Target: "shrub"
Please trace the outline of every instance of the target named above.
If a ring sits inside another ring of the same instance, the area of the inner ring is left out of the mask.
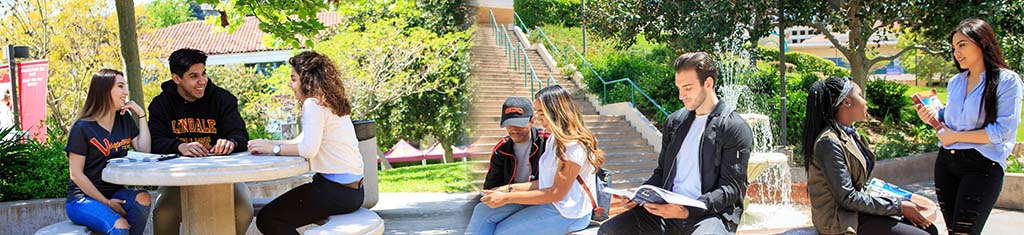
[[[668,62],[659,53],[659,47],[638,47],[630,50],[611,53],[606,57],[597,61],[593,61],[595,70],[608,82],[629,77],[656,102],[664,108],[666,112],[670,113],[682,107],[681,103],[677,101],[678,93],[674,85],[674,73],[671,67],[666,66]],[[607,86],[607,103],[627,102],[631,100],[631,86],[625,82],[614,83]],[[663,121],[666,117],[654,106],[638,92],[635,92],[634,106],[657,124]],[[592,92],[600,97],[605,96],[601,81],[587,69],[583,69],[584,79]]]
[[[532,28],[548,24],[554,24],[566,26],[576,26],[578,21],[578,15],[580,8],[580,1],[566,0],[520,0],[514,2],[514,7],[515,11],[521,18],[526,27]],[[518,21],[515,25],[519,25]]]
[[[64,152],[65,140],[51,137],[46,143],[41,143],[36,140],[13,135],[13,138],[0,140],[0,191],[0,201],[9,201],[48,198],[60,198],[66,195],[68,176],[68,162]],[[53,133],[59,129],[49,127],[50,136],[61,133]],[[0,131],[0,136],[6,136],[11,129]]]
[[[911,106],[911,99],[903,94],[909,89],[909,86],[893,82],[880,80],[868,81],[866,89],[863,89],[868,100],[868,109],[869,113],[877,118],[890,121],[899,122],[903,121],[903,109]]]

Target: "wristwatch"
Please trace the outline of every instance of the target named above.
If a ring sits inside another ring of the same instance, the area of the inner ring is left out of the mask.
[[[280,155],[281,150],[281,146],[278,144],[273,147],[272,152],[275,155]]]

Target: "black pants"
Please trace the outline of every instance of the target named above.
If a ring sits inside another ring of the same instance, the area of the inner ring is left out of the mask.
[[[934,235],[938,234],[937,228],[934,224],[924,229],[913,226],[912,223],[905,219],[901,220],[897,220],[891,217],[887,216],[873,215],[861,213],[859,216],[857,234],[881,234],[904,235]]]
[[[939,152],[935,165],[935,183],[937,198],[949,234],[981,234],[986,221],[1000,193],[1003,182],[1004,172],[1001,165],[985,157],[974,149],[962,150],[948,150],[943,148]]]
[[[276,198],[268,204],[258,213],[256,224],[261,233],[270,235],[287,234],[299,234],[295,229],[326,218],[331,215],[350,213],[361,207],[364,199],[364,191],[363,187],[356,189],[331,181],[316,173],[311,183],[304,184],[293,189]]]
[[[664,220],[660,217],[652,214],[641,206],[637,206],[604,222],[599,229],[598,234],[603,235],[647,234],[653,235],[670,234],[735,234],[737,226],[731,222],[725,221],[718,216],[710,216],[697,219],[675,220]]]

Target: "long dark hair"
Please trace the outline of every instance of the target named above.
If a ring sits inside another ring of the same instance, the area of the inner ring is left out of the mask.
[[[970,18],[963,21],[953,29],[950,35],[950,42],[956,33],[961,33],[971,39],[981,48],[985,70],[985,85],[982,98],[983,110],[985,117],[985,124],[994,122],[997,116],[997,98],[996,93],[999,81],[1000,69],[1009,69],[1002,53],[993,28],[986,22],[980,19]],[[954,57],[953,61],[956,68],[961,72],[968,70],[962,67]],[[955,51],[956,45],[952,45]]]
[[[803,134],[802,149],[804,156],[804,163],[806,168],[813,159],[815,143],[821,132],[828,128],[835,128],[835,119],[839,107],[834,105],[838,99],[842,99],[841,94],[848,81],[847,79],[835,77],[831,77],[824,80],[820,80],[813,83],[807,95],[805,117],[803,125]]]
[[[84,106],[78,115],[78,119],[96,117],[103,113],[111,112],[118,107],[113,107],[113,100],[111,97],[111,91],[116,81],[116,76],[123,76],[123,73],[119,71],[111,69],[103,69],[92,76]]]
[[[294,56],[289,59],[289,63],[297,73],[301,84],[300,90],[306,98],[317,98],[321,105],[330,108],[335,115],[340,116],[350,115],[351,111],[351,106],[347,97],[345,88],[341,80],[339,71],[332,60],[326,56],[312,51],[305,51]]]

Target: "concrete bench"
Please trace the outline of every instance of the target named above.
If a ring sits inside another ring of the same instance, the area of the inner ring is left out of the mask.
[[[90,231],[87,227],[81,225],[75,224],[69,220],[66,220],[61,222],[49,225],[35,232],[35,235],[84,235],[101,234],[103,233],[94,232]]]
[[[347,234],[370,235],[379,235],[384,233],[384,225],[383,221],[376,213],[364,208],[360,208],[354,212],[346,214],[330,216],[326,221],[326,223],[322,224],[318,227],[307,230],[302,234],[306,235],[324,235]]]
[[[361,208],[356,211],[351,213],[331,216],[323,220],[314,223],[320,226],[304,231],[304,235],[350,234],[367,235],[374,235],[383,234],[384,228],[383,220],[375,213],[365,208]],[[261,209],[273,199],[268,198],[252,198],[254,210],[254,214],[258,214]]]

